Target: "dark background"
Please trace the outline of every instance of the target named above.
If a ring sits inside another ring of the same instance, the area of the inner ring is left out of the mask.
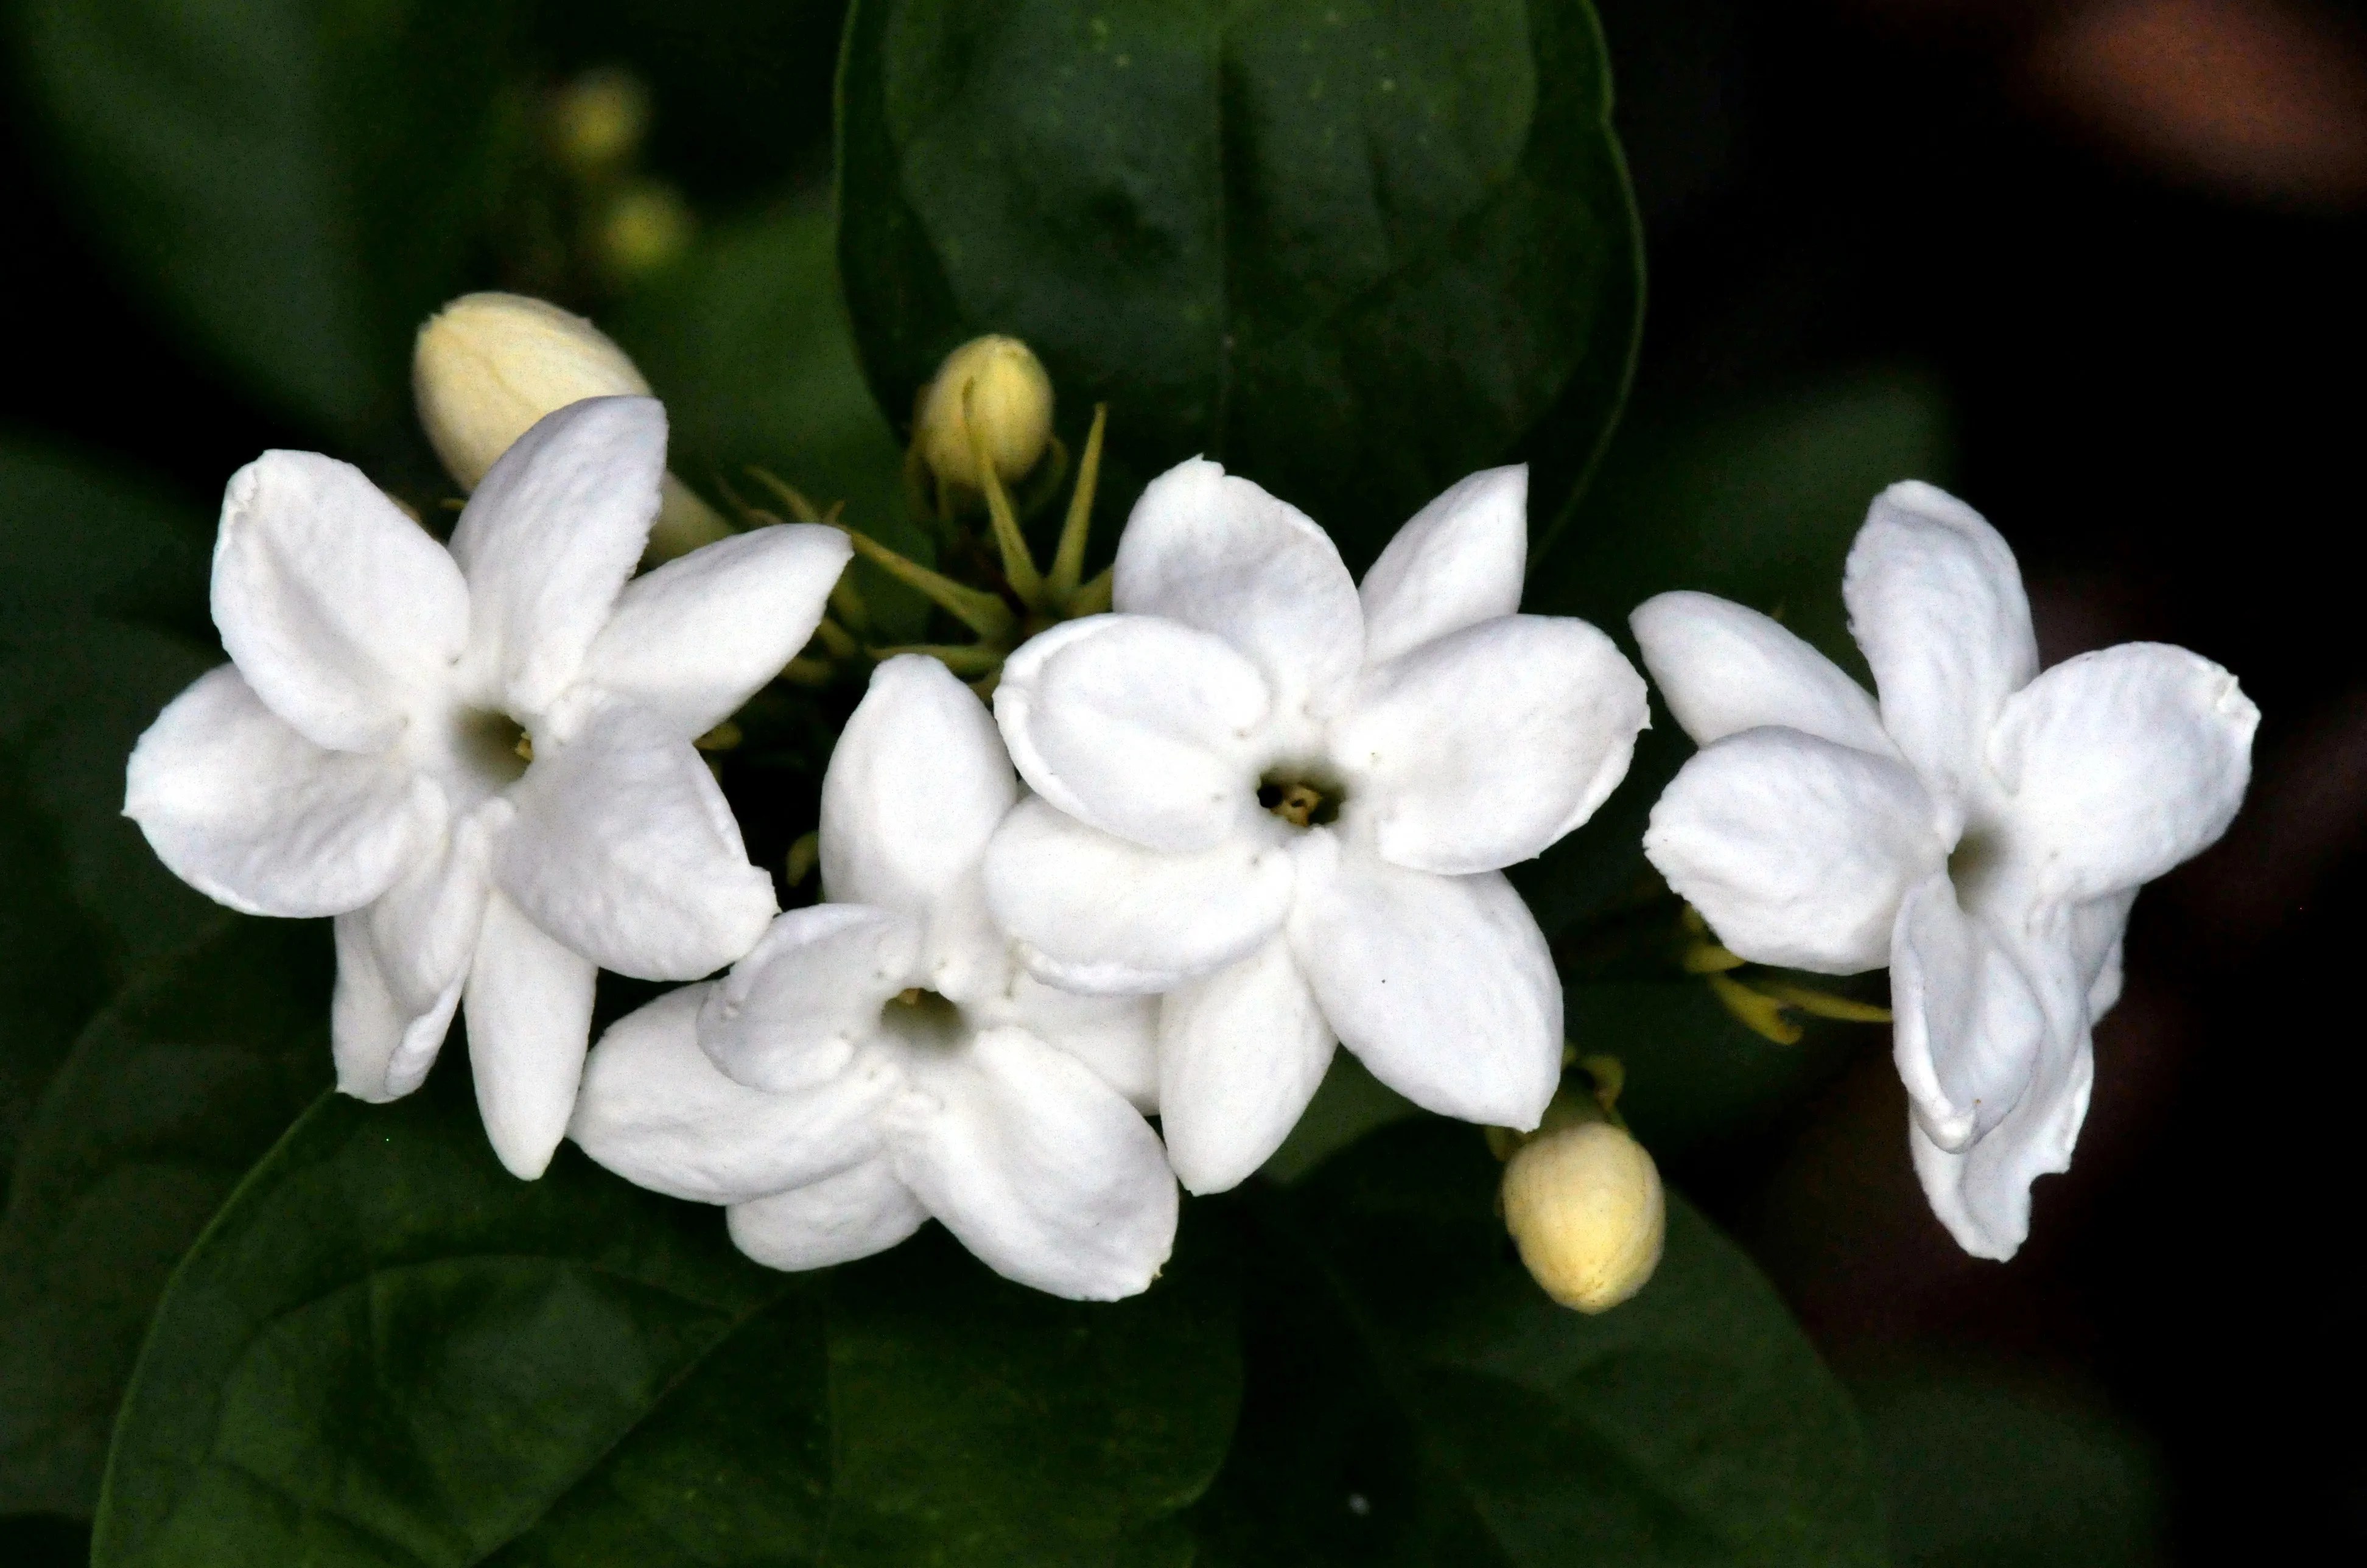
[[[1957,489],[1997,523],[2025,563],[2046,660],[2129,638],[2180,643],[2234,668],[2263,712],[2252,797],[2228,840],[2141,898],[2130,937],[2127,996],[2099,1032],[2097,1091],[2074,1171],[2039,1185],[2032,1245],[2004,1267],[1964,1258],[1928,1215],[1904,1156],[1905,1101],[1882,1051],[1870,1049],[1776,1134],[1674,1175],[1752,1247],[1835,1365],[1859,1387],[1892,1480],[1902,1562],[1987,1562],[1976,1541],[2015,1529],[2014,1463],[2091,1465],[2094,1481],[2098,1562],[2273,1560],[2367,1547],[2356,1115],[2367,1094],[2356,969],[2367,792],[2367,672],[2351,539],[2367,523],[2356,495],[2367,164],[2367,49],[2350,11],[2258,0],[2112,0],[2086,5],[1603,0],[1628,149],[1649,232],[1649,303],[1638,406],[1666,406],[1875,362],[1935,373],[1954,415]],[[321,443],[249,400],[116,278],[66,208],[23,103],[0,125],[0,309],[6,321],[0,427],[136,461],[199,504],[261,447]],[[664,6],[572,6],[543,44],[553,73],[624,57],[651,81],[661,111],[650,161],[704,212],[826,164],[831,7],[781,6],[778,27],[722,54]],[[1969,1461],[1988,1395],[1918,1402],[1934,1371],[1965,1377],[2069,1446]]]

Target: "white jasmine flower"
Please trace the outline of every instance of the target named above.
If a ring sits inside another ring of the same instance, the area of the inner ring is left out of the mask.
[[[457,1007],[465,1007],[479,1100],[494,1149],[516,1175],[538,1176],[564,1131],[585,1050],[596,967],[651,979],[708,974],[749,949],[776,908],[768,876],[748,863],[737,825],[691,740],[730,713],[804,645],[850,549],[836,531],[810,525],[765,528],[712,545],[628,584],[659,502],[666,423],[656,401],[626,396],[583,400],[541,420],[492,468],[459,520],[448,552],[350,466],[316,454],[271,451],[229,483],[214,563],[211,609],[232,662],[207,674],[166,708],[131,754],[125,807],[169,868],[216,900],[254,914],[334,918],[339,969],[332,1024],[339,1088],[367,1100],[406,1095],[426,1076]]]
[[[1654,807],[1646,853],[1732,951],[1749,960],[1836,975],[1891,964],[1897,1062],[1912,1102],[1912,1156],[1935,1213],[1968,1253],[2009,1258],[2027,1235],[2032,1180],[2067,1168],[2093,1080],[2090,1025],[2118,998],[2122,933],[2137,888],[2216,840],[2241,804],[2258,712],[2225,670],[2182,649],[2134,643],[2078,656],[2041,673],[2024,591],[2010,547],[1973,510],[1927,484],[1900,483],[1877,498],[1849,559],[1842,590],[1880,701],[1768,616],[1698,592],[1663,593],[1633,615],[1647,663],[1681,726],[1702,746]]]
[[[1358,590],[1327,536],[1294,508],[1198,459],[1154,480],[1132,513],[1115,561],[1115,613],[1066,623],[1025,644],[1006,663],[995,711],[1018,771],[1036,793],[1004,825],[987,857],[988,897],[1041,976],[1082,992],[1161,992],[1158,1104],[1173,1168],[1195,1192],[1230,1188],[1263,1163],[1298,1118],[1342,1041],[1384,1081],[1419,1104],[1452,1116],[1524,1129],[1535,1126],[1557,1082],[1563,1038],[1560,986],[1542,933],[1500,868],[1534,856],[1588,818],[1625,773],[1648,710],[1643,682],[1603,634],[1580,621],[1516,615],[1525,562],[1525,468],[1471,475],[1401,528]]]
[[[893,1247],[934,1215],[998,1273],[1072,1299],[1116,1299],[1145,1290],[1172,1249],[1179,1201],[1159,1138],[1127,1096],[1147,1099],[1153,1077],[1151,1003],[1144,999],[1075,997],[1042,985],[1017,966],[1011,942],[987,918],[979,866],[990,837],[1020,793],[992,722],[976,697],[934,660],[907,655],[883,662],[838,743],[825,777],[819,837],[826,903],[784,914],[726,979],[674,991],[615,1025],[593,1052],[572,1134],[595,1159],[645,1188],[726,1206],[733,1241],[758,1262],[795,1270],[850,1260]]]

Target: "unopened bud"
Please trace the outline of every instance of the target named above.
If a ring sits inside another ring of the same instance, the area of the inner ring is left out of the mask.
[[[472,490],[510,446],[544,416],[578,400],[602,395],[648,395],[651,389],[627,355],[588,321],[537,299],[487,291],[467,295],[451,302],[419,329],[414,349],[413,389],[425,432],[449,473],[464,489]]]
[[[942,480],[977,490],[983,485],[972,437],[973,423],[997,475],[1008,483],[1033,469],[1050,439],[1054,396],[1048,377],[1027,344],[1011,336],[988,335],[968,342],[949,355],[925,392],[920,411],[918,436],[925,460]]]
[[[1590,1314],[1601,1313],[1634,1296],[1651,1277],[1662,1255],[1666,1221],[1665,1192],[1650,1155],[1625,1130],[1601,1120],[1588,1120],[1546,1129],[1522,1145],[1507,1163],[1501,1190],[1505,1221],[1524,1264],[1541,1287],[1559,1303]]]
[[[498,458],[542,417],[585,398],[613,395],[650,395],[651,388],[626,353],[589,321],[539,299],[485,291],[458,298],[421,327],[414,347],[413,389],[423,428],[449,474],[465,490],[473,490]],[[711,508],[669,474],[664,484],[662,514],[652,532],[652,555],[677,555],[728,534],[730,528]]]

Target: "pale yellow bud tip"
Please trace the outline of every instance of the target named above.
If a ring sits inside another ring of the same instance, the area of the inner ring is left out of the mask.
[[[971,340],[948,355],[924,394],[919,416],[918,438],[925,460],[941,479],[973,489],[982,488],[982,479],[970,435],[973,420],[996,474],[1007,483],[1032,470],[1050,439],[1054,396],[1048,377],[1027,344],[1013,337],[991,335]]]
[[[1635,1296],[1650,1279],[1662,1255],[1666,1223],[1665,1193],[1652,1156],[1625,1131],[1602,1121],[1548,1130],[1523,1145],[1505,1166],[1501,1191],[1505,1222],[1526,1268],[1549,1295],[1563,1305],[1594,1314]]]
[[[413,389],[423,429],[448,472],[463,489],[473,490],[502,454],[542,417],[573,402],[601,395],[649,395],[650,387],[627,355],[589,321],[537,299],[486,291],[456,299],[421,328],[414,347]]]
[[[635,152],[647,132],[651,116],[648,89],[632,74],[614,67],[585,72],[560,91],[552,104],[551,130],[557,152],[571,168],[590,175],[620,164]]]

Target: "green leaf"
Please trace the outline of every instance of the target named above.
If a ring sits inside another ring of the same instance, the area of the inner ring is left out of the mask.
[[[931,540],[906,514],[901,477],[902,449],[864,383],[840,293],[829,209],[819,202],[762,213],[727,224],[702,237],[689,254],[622,306],[610,325],[668,406],[674,471],[711,494],[726,486],[776,513],[780,504],[745,472],[753,464],[796,487],[821,510],[844,502],[844,521],[924,564],[934,558]],[[922,600],[866,566],[861,578],[866,600],[877,610],[895,606],[880,642],[918,641],[925,620]]]
[[[403,417],[411,333],[428,311],[460,289],[522,124],[517,103],[504,95],[515,7],[492,0],[41,0],[24,7],[23,34],[32,87],[96,233],[138,289],[153,292],[207,346],[281,408],[345,439]]]
[[[1560,442],[1590,452],[1606,434],[1624,393],[1640,319],[1639,228],[1609,117],[1609,85],[1601,31],[1585,0],[1499,0],[1445,7],[1403,0],[1290,0],[1246,7],[1210,0],[861,0],[851,17],[841,74],[841,263],[865,366],[883,408],[900,420],[946,351],[983,331],[1018,334],[1042,356],[1078,430],[1093,400],[1111,402],[1109,498],[1119,508],[1150,475],[1204,452],[1312,513],[1360,566],[1415,508],[1469,470],[1500,459],[1561,399]]]
[[[731,1251],[719,1213],[640,1192],[565,1149],[541,1182],[515,1182],[487,1152],[463,1076],[447,1067],[418,1096],[387,1108],[325,1099],[256,1169],[180,1269],[161,1308],[118,1427],[93,1560],[105,1567],[323,1561],[397,1564],[1014,1563],[1111,1562],[1198,1494],[1220,1459],[1239,1391],[1229,1268],[1192,1243],[1147,1296],[1111,1307],[1055,1302],[996,1279],[934,1230],[882,1258],[819,1275],[774,1274]]]
[[[1900,1568],[2145,1568],[2163,1561],[2169,1497],[2157,1455],[2139,1435],[2067,1389],[1979,1370],[1902,1367],[1852,1380],[1888,1492],[1893,1553]]]
[[[1248,1396],[1228,1466],[1194,1515],[1208,1565],[1572,1564],[1869,1564],[1881,1561],[1882,1517],[1852,1409],[1765,1281],[1736,1248],[1680,1198],[1670,1197],[1666,1258],[1642,1295],[1598,1318],[1556,1307],[1521,1269],[1492,1205],[1498,1169],[1475,1129],[1427,1118],[1370,1136],[1274,1202],[1260,1216],[1264,1243],[1251,1257]]]
[[[221,912],[219,931],[183,955],[155,964],[85,1032],[45,1096],[26,1139],[0,1233],[0,1512],[31,1508],[87,1517],[96,1505],[108,1434],[150,1319],[172,1270],[243,1176],[329,1082],[329,941],[324,924],[241,919]]]
[[[1588,491],[1559,522],[1533,566],[1525,607],[1535,613],[1578,615],[1604,628],[1634,652],[1626,616],[1648,597],[1677,588],[1714,592],[1773,615],[1863,681],[1864,666],[1848,635],[1840,597],[1841,567],[1872,499],[1888,483],[1912,476],[1945,482],[1953,462],[1948,417],[1939,389],[1927,378],[1897,371],[1879,371],[1757,395],[1737,405],[1636,410]],[[1593,819],[1539,859],[1512,873],[1550,937],[1659,882],[1640,853],[1649,808],[1694,748],[1659,706],[1626,779]]]
[[[0,845],[8,874],[0,879],[0,1170],[7,1167],[36,1098],[79,1031],[131,967],[187,943],[219,911],[162,869],[134,826],[121,817],[124,762],[134,740],[172,696],[219,658],[202,647],[206,572],[203,520],[138,486],[49,454],[0,445]]]

